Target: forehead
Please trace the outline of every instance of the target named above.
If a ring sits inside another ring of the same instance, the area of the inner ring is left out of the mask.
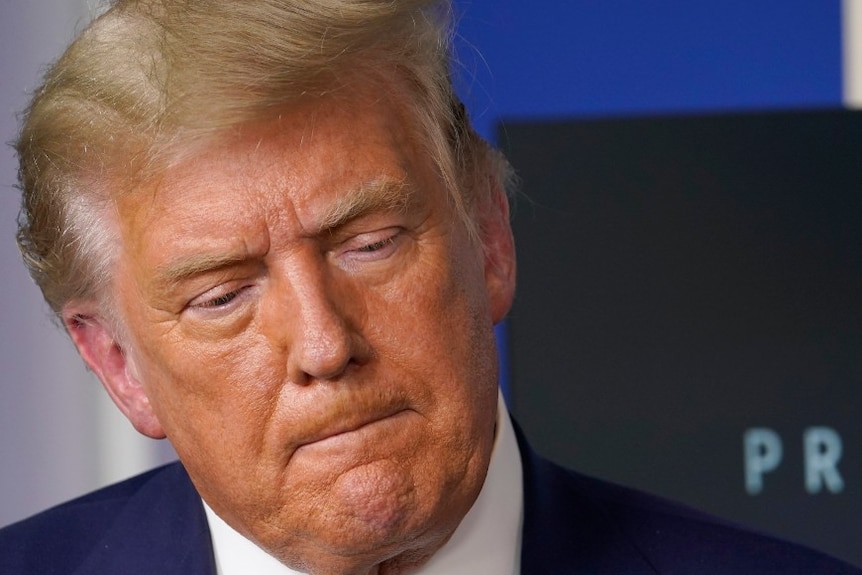
[[[397,179],[417,169],[416,145],[407,126],[406,115],[393,99],[359,93],[352,97],[343,95],[302,102],[275,111],[263,118],[225,131],[176,154],[177,161],[118,200],[121,212],[136,211],[145,206],[154,210],[175,202],[193,201],[207,203],[229,197],[239,203],[258,192],[270,191],[269,198],[276,200],[288,193],[295,202],[309,202],[331,190],[336,194],[348,191],[337,189],[348,180],[373,178],[375,169]]]
[[[297,237],[314,233],[349,216],[364,204],[398,205],[399,196],[438,185],[433,164],[419,149],[402,106],[392,98],[367,91],[303,102],[274,112],[270,116],[220,134],[136,190],[117,199],[117,204],[124,251],[133,253],[137,257],[164,256],[176,250],[218,248],[231,238],[236,243],[248,242],[250,234],[272,235],[273,230]]]

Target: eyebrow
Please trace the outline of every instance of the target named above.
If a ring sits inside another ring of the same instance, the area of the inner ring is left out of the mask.
[[[232,254],[198,254],[172,261],[157,268],[153,278],[155,283],[164,286],[175,286],[186,279],[202,273],[216,271],[247,261],[245,254]]]
[[[415,190],[404,180],[394,180],[386,178],[380,178],[366,183],[340,197],[325,211],[318,229],[322,232],[332,231],[365,214],[382,211],[405,211],[409,206]],[[160,286],[174,286],[193,276],[226,268],[247,261],[246,254],[231,253],[221,254],[208,254],[204,253],[174,260],[158,267],[153,279]]]
[[[366,183],[338,198],[326,211],[320,221],[319,231],[334,230],[365,214],[376,212],[403,212],[407,210],[414,195],[414,189],[404,180],[394,180],[386,178],[380,178]]]

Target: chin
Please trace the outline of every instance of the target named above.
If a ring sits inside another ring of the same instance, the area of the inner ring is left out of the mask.
[[[380,461],[362,465],[342,474],[320,502],[317,515],[299,531],[300,536],[289,541],[279,540],[277,532],[271,532],[262,545],[291,567],[314,573],[363,573],[378,564],[394,562],[388,566],[386,572],[391,573],[423,562],[447,541],[476,497],[479,487],[466,489],[464,480],[454,486],[435,482],[442,478],[415,477],[390,461]],[[303,564],[296,564],[301,557]],[[415,483],[424,479],[425,483]]]
[[[313,574],[349,574],[384,573],[391,575],[408,571],[422,564],[447,542],[458,522],[450,528],[442,529],[402,528],[391,532],[375,529],[371,526],[344,525],[332,532],[324,534],[318,539],[307,541],[305,546],[290,545],[279,551],[277,547],[271,553],[293,569]]]

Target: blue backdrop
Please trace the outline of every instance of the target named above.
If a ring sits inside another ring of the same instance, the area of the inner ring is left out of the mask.
[[[840,0],[730,0],[723,2],[685,0],[456,0],[464,96],[483,135],[492,138],[499,118],[553,118],[590,115],[597,116],[753,109],[836,107],[842,104]]]

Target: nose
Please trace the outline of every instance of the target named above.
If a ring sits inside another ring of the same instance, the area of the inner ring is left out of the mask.
[[[291,381],[301,384],[307,384],[317,380],[333,380],[341,376],[350,365],[362,363],[368,355],[367,346],[353,323],[348,308],[355,305],[350,294],[331,277],[327,277],[324,270],[318,269],[311,273],[307,272],[291,274],[291,289],[283,296],[289,300],[285,304],[292,310],[284,316],[287,324],[281,327],[288,337],[286,343],[288,377]]]

